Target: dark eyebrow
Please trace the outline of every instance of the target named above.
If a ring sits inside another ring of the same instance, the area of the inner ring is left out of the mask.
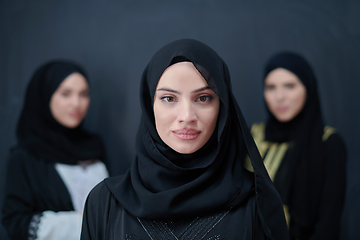
[[[59,89],[62,91],[72,91],[72,89],[67,87],[61,87],[60,85]]]
[[[161,88],[156,90],[157,91],[166,91],[174,93],[181,95],[182,94],[178,91],[168,88]],[[200,92],[211,88],[209,86],[205,86],[205,87],[200,88],[193,91],[191,92],[194,93]]]
[[[175,90],[173,90],[169,88],[161,88],[156,90],[157,91],[165,91],[174,93],[178,94],[182,94],[181,93]]]
[[[64,87],[60,87],[58,88],[62,91],[72,91],[74,90],[70,87],[62,86]],[[80,92],[86,91],[90,92],[90,89],[88,88],[83,88],[85,89],[80,89]]]
[[[200,88],[193,91],[192,90],[193,93],[200,92],[211,88],[209,86],[205,86],[205,87]]]

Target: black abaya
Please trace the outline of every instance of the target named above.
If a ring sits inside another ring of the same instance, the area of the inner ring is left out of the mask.
[[[168,239],[169,234],[174,234],[180,239],[185,239],[190,234],[187,230],[181,235],[182,230],[176,227],[168,229],[170,222],[178,226],[185,226],[183,230],[199,222],[191,223],[194,219],[217,218],[219,214],[226,212],[224,216],[219,218],[216,225],[206,222],[197,230],[205,232],[202,238],[207,239],[245,239],[287,239],[288,235],[280,198],[270,180],[239,108],[231,91],[230,77],[226,64],[210,47],[196,40],[186,39],[172,42],[160,49],[153,57],[143,73],[140,94],[142,109],[142,116],[136,142],[136,157],[127,173],[121,177],[107,179],[93,190],[89,195],[84,216],[82,239]],[[153,102],[156,86],[166,68],[179,61],[191,61],[202,75],[210,87],[220,99],[220,110],[216,129],[208,142],[199,150],[191,154],[180,154],[168,147],[161,139],[156,130],[153,109]],[[246,154],[249,155],[254,168],[254,173],[250,173],[243,167]],[[196,235],[193,239],[203,239]],[[156,236],[164,236],[154,238],[153,231]]]

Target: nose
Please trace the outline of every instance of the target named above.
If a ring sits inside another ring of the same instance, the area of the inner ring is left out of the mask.
[[[190,102],[187,101],[181,102],[178,107],[178,119],[180,123],[192,123],[197,121],[196,107]]]
[[[71,100],[72,105],[75,107],[79,107],[80,105],[80,100],[81,102],[80,96],[74,94],[74,95]]]
[[[284,99],[285,95],[285,94],[284,90],[280,89],[278,89],[275,94],[275,96],[276,100],[280,101]]]

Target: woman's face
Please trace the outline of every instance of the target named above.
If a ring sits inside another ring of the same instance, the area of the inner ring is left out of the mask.
[[[270,111],[275,117],[278,121],[283,122],[287,122],[293,119],[300,113],[304,106],[306,99],[306,88],[298,77],[292,72],[282,68],[277,68],[270,72],[267,76],[265,80],[265,84],[264,93],[265,100]]]
[[[216,126],[219,110],[220,102],[218,97],[210,88],[202,76],[191,62],[180,62],[170,66],[165,70],[158,83],[154,98],[154,107],[153,105],[156,127],[157,131],[162,140],[170,147],[179,153],[188,154],[195,152],[205,145],[213,133]]]
[[[50,101],[50,109],[53,117],[57,121],[62,125],[68,128],[75,128],[80,125],[86,114],[90,103],[89,88],[88,84],[84,76],[78,73],[73,73],[64,79],[57,89],[53,94]]]

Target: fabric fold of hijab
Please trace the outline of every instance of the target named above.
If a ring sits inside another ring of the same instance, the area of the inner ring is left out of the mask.
[[[267,107],[268,117],[265,134],[266,141],[281,142],[290,142],[290,147],[277,173],[274,183],[280,194],[284,203],[290,205],[290,212],[291,218],[300,223],[305,227],[313,226],[316,220],[317,212],[319,208],[321,183],[324,177],[325,161],[325,148],[322,138],[324,126],[321,114],[320,103],[317,88],[315,76],[311,67],[303,57],[293,52],[282,52],[273,56],[268,62],[265,69],[265,78],[273,70],[279,68],[283,68],[295,74],[301,81],[306,89],[306,101],[304,106],[300,113],[292,120],[288,122],[280,122],[273,116]]]
[[[69,61],[61,60],[56,60],[47,63],[36,70],[28,86],[23,108],[17,128],[17,132],[18,144],[26,149],[37,158],[50,162],[56,162],[68,164],[77,164],[77,161],[93,159],[103,159],[104,155],[103,145],[98,137],[89,133],[82,128],[82,124],[73,129],[67,128],[56,121],[52,115],[50,108],[50,101],[53,94],[65,78],[71,74],[76,72],[81,74],[86,78],[86,74],[83,69],[76,64]]]
[[[155,54],[143,72],[140,93],[142,115],[136,141],[136,157],[130,169],[126,174],[121,182],[106,182],[109,188],[126,210],[137,217],[157,220],[164,219],[176,219],[194,217],[202,214],[230,208],[246,202],[248,198],[256,193],[258,212],[262,217],[264,228],[276,239],[286,239],[286,230],[278,231],[278,223],[284,221],[280,198],[268,176],[241,112],[231,91],[230,78],[227,66],[214,50],[199,41],[190,39],[182,39],[167,44]],[[175,62],[185,60],[193,63],[220,100],[220,110],[217,126],[213,135],[203,148],[192,154],[179,154],[168,147],[157,134],[153,111],[153,100],[157,84],[165,69]],[[243,168],[244,160],[247,153],[250,157],[255,171],[254,175]]]

